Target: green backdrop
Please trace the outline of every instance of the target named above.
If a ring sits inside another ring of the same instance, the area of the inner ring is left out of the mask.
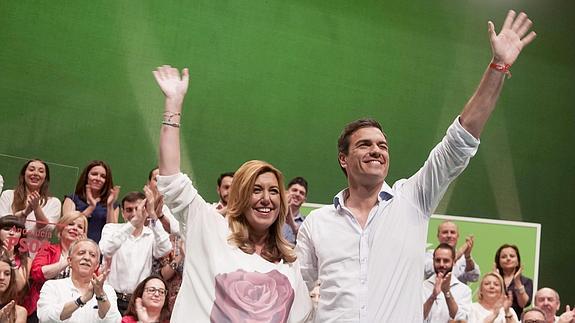
[[[248,159],[264,159],[281,168],[287,177],[304,176],[311,182],[309,200],[326,204],[346,183],[336,161],[336,138],[345,123],[365,115],[380,119],[389,137],[391,159],[389,183],[417,171],[428,153],[473,92],[490,58],[486,21],[491,18],[499,28],[508,8],[527,11],[533,19],[539,36],[512,68],[513,78],[507,81],[497,108],[483,135],[481,149],[464,174],[452,186],[436,212],[542,223],[540,285],[557,287],[565,303],[575,304],[575,284],[569,278],[574,248],[569,230],[573,212],[568,202],[575,196],[574,143],[573,125],[575,120],[573,81],[575,46],[573,39],[575,2],[567,0],[401,1],[238,0],[162,1],[0,1],[0,77],[1,119],[0,153],[25,158],[38,157],[51,162],[81,169],[91,159],[104,159],[112,165],[115,182],[121,185],[123,193],[141,188],[156,159],[162,99],[150,71],[160,64],[191,68],[192,81],[182,120],[184,169],[192,174],[201,193],[209,200],[216,200],[215,182],[219,173],[235,169]],[[65,171],[52,179],[54,189],[59,194],[73,189],[73,181]]]

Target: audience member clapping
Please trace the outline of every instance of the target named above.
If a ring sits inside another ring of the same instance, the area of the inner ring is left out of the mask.
[[[88,164],[82,172],[79,178],[73,195],[67,195],[64,201],[63,208],[63,214],[75,210],[79,211],[88,218],[89,228],[87,236],[94,241],[99,242],[101,238],[101,231],[106,223],[117,223],[119,214],[118,206],[116,203],[120,190],[119,186],[114,186],[111,169],[106,162],[96,160]]]
[[[29,257],[29,253],[20,244],[20,239],[23,235],[24,226],[18,218],[12,215],[10,215],[0,218],[0,240],[7,256],[9,257],[13,269],[14,269],[16,291],[21,292],[26,286],[30,271],[32,261]]]
[[[166,323],[170,321],[170,311],[168,307],[168,302],[167,298],[168,292],[168,288],[165,281],[160,276],[152,275],[143,280],[136,288],[128,306],[126,313],[122,319],[122,323],[134,323],[138,322],[145,323]]]
[[[32,264],[30,274],[30,288],[23,302],[23,306],[27,309],[29,317],[29,322],[37,321],[36,316],[36,305],[39,298],[41,288],[47,280],[65,278],[70,275],[68,259],[67,260],[70,247],[74,241],[85,238],[86,231],[88,226],[86,217],[82,215],[79,211],[74,211],[64,214],[58,223],[56,228],[59,238],[59,242],[55,244],[44,245],[38,252]]]
[[[494,272],[491,272],[483,276],[479,285],[478,303],[473,303],[469,320],[468,323],[505,323],[518,322],[518,318],[517,315],[511,307],[512,303],[512,296],[511,292],[506,294],[505,291],[503,279],[500,275]]]
[[[154,206],[155,212],[166,232],[175,234],[180,233],[180,224],[175,218],[167,206],[163,204],[163,199],[162,195],[158,192],[157,187],[157,177],[159,174],[159,169],[160,168],[156,167],[151,170],[148,176],[148,181],[144,189],[147,193],[145,194],[152,193],[154,198]],[[148,189],[151,192],[147,192]]]
[[[0,322],[14,323],[12,322],[21,323],[26,322],[27,314],[25,308],[16,304],[18,292],[15,279],[16,271],[12,266],[11,260],[5,252],[0,254]]]
[[[523,268],[521,264],[521,257],[517,246],[509,244],[505,244],[498,248],[495,257],[495,263],[497,271],[504,279],[506,292],[511,292],[513,295],[513,302],[512,307],[516,313],[522,313],[524,308],[530,305],[531,303],[533,292],[533,280],[522,275]]]
[[[25,225],[28,232],[28,236],[38,239],[49,240],[54,225],[47,225],[50,223],[56,223],[60,217],[61,209],[61,202],[55,197],[51,196],[49,191],[50,177],[50,171],[48,165],[42,160],[34,159],[28,161],[21,169],[19,175],[18,182],[14,190],[5,190],[0,197],[0,217],[11,214],[19,218]]]
[[[154,259],[154,274],[160,275],[166,282],[169,292],[167,296],[170,313],[172,311],[174,304],[182,282],[183,266],[185,258],[185,252],[183,240],[180,236],[176,234],[170,235],[170,240],[172,244],[172,250],[170,254],[160,259]]]
[[[121,316],[116,306],[116,296],[112,287],[105,283],[107,273],[104,269],[100,274],[96,274],[100,259],[100,251],[97,243],[89,239],[83,239],[74,242],[70,247],[68,259],[72,274],[67,278],[47,281],[42,287],[38,304],[38,317],[40,322],[59,322],[64,321],[68,322],[87,323],[91,322],[116,323],[121,320]]]
[[[110,272],[108,280],[110,284],[116,291],[118,300],[118,307],[121,313],[126,310],[132,294],[139,282],[149,276],[152,272],[153,259],[163,257],[171,251],[169,236],[157,219],[155,212],[153,195],[148,190],[148,197],[140,192],[130,192],[122,199],[122,213],[127,223],[110,223],[105,225],[102,234],[102,238],[99,244],[103,254],[109,264]]]
[[[544,287],[540,289],[535,293],[534,300],[534,306],[537,307],[545,312],[546,320],[547,323],[569,323],[573,322],[575,313],[575,307],[572,311],[568,304],[564,313],[560,316],[556,316],[557,311],[560,309],[560,298],[558,293],[553,289]]]

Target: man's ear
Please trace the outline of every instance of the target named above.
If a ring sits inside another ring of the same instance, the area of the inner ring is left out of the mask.
[[[340,152],[338,154],[338,159],[339,163],[342,168],[346,169],[347,165],[346,158],[347,157],[344,153]]]

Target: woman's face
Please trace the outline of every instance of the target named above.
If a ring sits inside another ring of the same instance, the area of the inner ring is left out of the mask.
[[[515,269],[518,265],[518,260],[516,251],[513,248],[509,247],[501,250],[499,261],[500,266],[505,270],[515,270]]]
[[[261,174],[257,177],[253,187],[250,202],[250,207],[245,213],[246,218],[248,223],[253,230],[257,232],[262,232],[268,230],[271,225],[277,220],[281,205],[280,190],[277,179],[274,173],[270,172]]]
[[[480,292],[483,298],[483,299],[490,300],[496,299],[500,297],[502,288],[501,283],[499,279],[491,275],[489,275],[483,279],[480,288]]]
[[[5,248],[8,250],[12,250],[12,248],[16,245],[20,238],[22,233],[20,229],[14,226],[12,227],[5,227],[1,229],[0,230],[0,240]]]
[[[45,181],[46,175],[46,170],[45,166],[42,162],[38,161],[33,161],[28,164],[25,171],[24,176],[26,186],[29,191],[38,191]]]
[[[166,299],[166,287],[162,281],[158,279],[154,278],[146,282],[142,296],[142,305],[148,309],[153,308],[160,309],[164,306]]]
[[[61,233],[61,240],[66,240],[67,242],[71,242],[79,239],[80,238],[84,237],[85,233],[85,229],[84,222],[82,219],[82,217],[78,217],[78,218],[71,222],[66,225],[63,229]]]
[[[104,186],[106,182],[106,175],[107,177],[106,169],[102,166],[97,165],[91,168],[88,173],[87,185],[94,191],[98,191],[97,192],[101,191]]]
[[[10,284],[11,273],[11,269],[9,264],[3,261],[0,261],[0,293],[4,293],[8,288]]]

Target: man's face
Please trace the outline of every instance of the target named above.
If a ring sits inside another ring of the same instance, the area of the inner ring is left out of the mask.
[[[527,323],[545,323],[545,318],[542,313],[541,313],[537,311],[530,311],[525,314],[522,320],[522,322]]]
[[[447,249],[437,249],[434,254],[434,269],[436,274],[442,273],[445,275],[450,272],[451,272],[453,264],[453,256],[451,251]]]
[[[159,169],[155,169],[152,173],[152,177],[149,181],[148,184],[149,188],[153,190],[153,191],[157,191],[157,177],[159,174]]]
[[[298,208],[305,202],[307,194],[305,187],[299,184],[292,184],[288,189],[288,198],[290,201],[290,206],[292,205]]]
[[[545,312],[548,319],[552,322],[554,321],[554,317],[560,306],[560,303],[556,296],[556,293],[552,289],[548,288],[543,288],[536,292],[535,299],[535,306],[541,309]]]
[[[438,228],[438,241],[441,243],[445,243],[455,248],[456,247],[459,236],[458,229],[456,224],[451,222],[443,222]]]
[[[347,155],[339,153],[339,161],[341,166],[346,170],[348,179],[351,182],[366,185],[382,184],[386,177],[388,172],[389,162],[389,155],[387,142],[385,137],[379,129],[374,127],[361,128],[354,132],[350,137],[350,143]]]
[[[122,214],[126,222],[130,221],[134,216],[135,216],[137,207],[141,202],[143,200],[139,199],[133,202],[125,201],[124,202],[122,209]]]
[[[71,269],[74,274],[78,274],[82,276],[87,276],[91,277],[97,268],[99,263],[99,251],[97,246],[93,243],[89,241],[81,241],[73,248],[73,253],[69,255],[68,259]]]
[[[232,184],[233,178],[234,177],[229,176],[227,176],[223,178],[219,187],[217,187],[217,192],[219,196],[220,200],[224,206],[226,206],[228,202],[229,192]]]

